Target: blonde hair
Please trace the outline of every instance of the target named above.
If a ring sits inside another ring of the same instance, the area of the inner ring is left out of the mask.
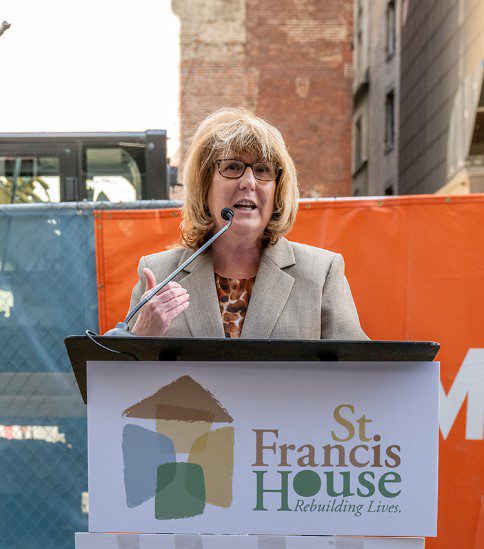
[[[237,154],[247,152],[256,154],[260,158],[277,164],[281,169],[276,185],[273,214],[258,242],[260,249],[277,242],[278,238],[288,233],[294,222],[297,212],[299,193],[295,166],[286,148],[284,140],[280,132],[266,121],[248,110],[241,108],[223,108],[206,117],[198,127],[189,145],[183,171],[184,197],[182,209],[181,242],[182,246],[195,249],[200,247],[211,235],[215,225],[214,220],[208,209],[207,198],[214,170],[214,161],[229,152]]]

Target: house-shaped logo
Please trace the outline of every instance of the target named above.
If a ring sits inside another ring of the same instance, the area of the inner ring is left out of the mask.
[[[232,483],[234,456],[234,427],[213,428],[213,424],[232,423],[233,419],[212,394],[186,374],[123,411],[123,417],[156,420],[156,431],[150,430],[138,424],[126,424],[123,430],[124,481],[128,507],[137,507],[154,497],[155,517],[160,520],[185,518],[203,514],[206,504],[227,508],[232,504]]]

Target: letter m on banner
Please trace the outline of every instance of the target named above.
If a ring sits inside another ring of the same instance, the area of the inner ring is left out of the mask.
[[[458,373],[447,395],[440,383],[440,429],[445,440],[453,425],[462,406],[467,398],[466,435],[467,440],[483,440],[484,436],[484,349],[469,349]]]

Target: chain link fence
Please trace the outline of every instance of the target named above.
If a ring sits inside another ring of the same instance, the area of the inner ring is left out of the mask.
[[[92,211],[71,207],[30,205],[26,207],[5,206],[0,208],[0,468],[2,475],[0,486],[0,547],[24,549],[73,548],[74,532],[87,530],[87,450],[86,411],[79,394],[62,341],[66,335],[82,333],[86,328],[97,329],[97,298]]]
[[[93,212],[100,209],[140,209],[178,207],[181,203],[172,201],[140,201],[135,203],[116,204],[98,203],[0,205],[0,470],[2,474],[0,485],[0,549],[74,549],[74,532],[87,530],[88,505],[86,408],[82,401],[68,360],[63,341],[67,335],[82,334],[86,329],[97,330],[98,320]]]
[[[83,334],[86,329],[98,330],[98,315],[93,213],[100,209],[143,209],[180,207],[180,201],[150,201],[120,204],[96,203],[0,205],[0,469],[2,476],[0,484],[0,549],[74,549],[74,532],[86,531],[88,513],[86,408],[82,401],[64,346],[64,337],[74,334]]]

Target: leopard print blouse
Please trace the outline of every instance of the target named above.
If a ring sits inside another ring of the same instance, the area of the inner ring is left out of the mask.
[[[236,338],[240,337],[253,286],[255,281],[255,277],[246,279],[231,279],[223,277],[215,273],[215,279],[217,292],[224,328],[226,338]]]

